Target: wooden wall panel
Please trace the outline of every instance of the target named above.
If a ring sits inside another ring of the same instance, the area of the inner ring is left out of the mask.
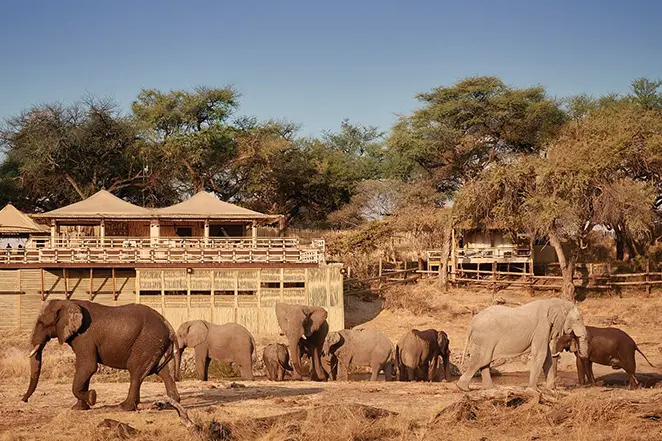
[[[19,270],[0,270],[0,292],[14,292],[18,293],[21,289],[20,282],[20,275]]]
[[[20,323],[18,315],[19,315],[19,310],[20,294],[0,294],[0,310],[2,314],[0,322],[0,330],[18,329]]]

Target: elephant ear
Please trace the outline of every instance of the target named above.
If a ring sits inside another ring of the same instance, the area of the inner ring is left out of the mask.
[[[328,315],[327,311],[323,308],[319,307],[311,307],[309,312],[307,314],[311,321],[311,331],[314,332],[320,329],[326,320]]]
[[[437,342],[439,349],[442,353],[449,352],[449,340],[447,334],[443,331],[439,331],[438,333]]]
[[[333,333],[329,333],[327,337],[327,341],[329,346],[333,346],[341,341],[341,336],[339,332],[331,332]]]
[[[76,304],[70,301],[63,301],[57,311],[56,328],[56,333],[59,343],[62,345],[78,331],[82,326],[83,316],[81,308]]]
[[[209,330],[207,326],[204,322],[200,321],[195,321],[197,322],[192,322],[189,326],[186,339],[188,346],[194,348],[202,343],[206,340]]]
[[[563,305],[559,304],[554,304],[548,308],[547,316],[551,326],[550,338],[555,339],[564,334],[564,327],[566,320],[568,311]]]

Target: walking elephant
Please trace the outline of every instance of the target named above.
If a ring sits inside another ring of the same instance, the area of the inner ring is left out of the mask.
[[[376,381],[380,372],[384,371],[386,382],[393,379],[394,348],[390,340],[382,332],[366,329],[358,330],[344,330],[329,333],[324,342],[323,353],[325,357],[330,357],[329,364],[333,380],[337,369],[338,379],[348,381],[348,368],[350,364],[358,366],[369,366],[372,370],[370,381]]]
[[[634,340],[625,332],[617,328],[603,328],[586,326],[588,350],[587,358],[583,358],[577,355],[578,345],[578,338],[572,333],[561,336],[557,341],[556,352],[566,350],[575,354],[579,384],[584,385],[586,380],[595,386],[595,380],[592,369],[592,363],[610,366],[614,369],[624,369],[629,376],[629,388],[636,388],[639,384],[636,378],[636,368],[635,351],[639,352],[652,368],[653,366],[647,358],[640,350]]]
[[[285,373],[293,371],[291,365],[290,367],[289,356],[287,346],[280,343],[272,343],[265,347],[263,351],[263,360],[269,381],[284,381]]]
[[[449,363],[450,351],[449,347],[450,343],[448,336],[445,332],[432,329],[421,331],[413,329],[404,334],[399,340],[396,346],[396,363],[398,370],[398,381],[411,381],[415,380],[432,381],[437,381],[439,377],[439,359],[442,359],[444,370],[444,378],[450,382],[450,367]]]
[[[78,400],[72,409],[85,410],[96,404],[96,390],[89,390],[90,377],[97,371],[98,363],[114,368],[128,370],[130,374],[130,386],[127,399],[119,405],[125,411],[135,410],[140,401],[140,387],[147,375],[156,374],[163,380],[168,395],[177,402],[180,398],[168,363],[175,356],[175,365],[179,361],[175,334],[169,323],[157,312],[147,306],[134,304],[113,307],[83,300],[49,300],[44,303],[39,314],[31,336],[32,350],[29,356],[31,360],[31,377],[29,387],[22,400],[26,403],[36,389],[40,374],[43,348],[50,339],[57,338],[60,344],[67,343],[73,350],[76,356],[75,372],[72,390]]]
[[[476,371],[481,370],[483,388],[492,388],[493,385],[489,370],[490,363],[497,358],[511,358],[531,350],[529,388],[535,388],[542,368],[545,374],[548,388],[553,389],[555,385],[556,371],[558,356],[556,349],[557,340],[564,334],[574,333],[578,340],[578,353],[585,358],[588,349],[585,326],[578,308],[570,302],[556,298],[536,301],[513,308],[499,305],[490,307],[477,314],[470,323],[463,358],[469,348],[469,357],[464,372],[456,384],[461,390],[468,391],[470,381]]]
[[[292,359],[292,363],[294,368],[293,379],[301,379],[301,375],[308,375],[303,371],[301,356],[304,351],[311,355],[311,368],[310,375],[312,381],[323,381],[327,379],[327,375],[321,364],[321,354],[323,345],[329,330],[327,319],[327,311],[320,307],[294,304],[276,303],[275,310],[278,324],[288,340],[288,346]]]
[[[220,325],[213,324],[203,320],[195,320],[182,323],[177,331],[177,337],[180,353],[187,347],[194,348],[197,379],[207,382],[210,361],[213,359],[228,363],[235,363],[240,371],[241,378],[245,380],[254,380],[252,358],[255,347],[254,339],[250,333],[244,326],[234,323],[228,323]],[[177,377],[180,377],[180,365],[177,369]]]

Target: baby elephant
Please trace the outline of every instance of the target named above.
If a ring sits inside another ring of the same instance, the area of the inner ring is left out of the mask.
[[[396,347],[396,362],[398,370],[398,380],[403,381],[437,381],[439,376],[439,358],[443,360],[445,380],[450,381],[450,369],[449,360],[450,356],[449,339],[445,332],[432,329],[421,331],[413,329],[404,334],[400,339]]]
[[[228,323],[220,325],[213,324],[203,320],[196,320],[183,323],[177,331],[177,338],[181,354],[186,347],[194,348],[196,369],[198,380],[207,381],[209,364],[212,358],[227,363],[232,362],[236,364],[241,374],[241,378],[247,380],[253,380],[252,363],[252,357],[255,347],[254,339],[248,330],[241,325],[234,323]],[[177,366],[177,377],[179,377],[180,366]]]
[[[579,384],[585,384],[585,379],[595,386],[595,380],[592,369],[592,363],[610,366],[614,369],[623,369],[629,374],[629,388],[636,388],[639,384],[635,374],[636,368],[635,351],[639,352],[653,368],[654,367],[647,358],[639,349],[633,339],[625,332],[617,328],[603,328],[586,326],[588,349],[588,358],[580,358],[577,354],[577,339],[573,333],[561,336],[557,341],[556,352],[558,353],[564,350],[575,353]]]
[[[278,343],[272,343],[265,347],[263,351],[263,359],[268,378],[272,381],[283,381],[286,371],[292,371],[289,360],[289,353],[286,345]]]
[[[394,348],[390,340],[382,332],[366,329],[358,330],[344,330],[329,333],[323,345],[323,353],[325,358],[330,358],[331,371],[339,371],[338,379],[348,381],[348,365],[369,366],[372,370],[370,381],[376,381],[380,372],[384,371],[386,381],[391,381],[393,377]],[[330,378],[335,379],[333,372]]]

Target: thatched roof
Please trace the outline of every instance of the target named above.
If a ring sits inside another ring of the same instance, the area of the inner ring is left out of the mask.
[[[148,219],[153,217],[152,210],[135,205],[121,199],[106,190],[101,190],[83,201],[81,201],[44,213],[33,215],[36,217],[44,218],[67,219]]]
[[[162,218],[191,218],[249,220],[277,220],[279,216],[268,215],[251,210],[220,200],[212,194],[202,190],[190,198],[180,203],[164,208],[153,210],[157,217]]]
[[[36,223],[25,214],[20,211],[10,204],[7,204],[0,212],[0,234],[23,233],[43,233],[47,231],[45,227]]]
[[[159,209],[149,209],[132,204],[117,197],[104,189],[84,200],[49,212],[34,215],[34,217],[60,220],[69,219],[73,220],[98,219],[152,219],[156,218],[167,219],[194,219],[198,220],[209,219],[244,221],[249,222],[254,220],[267,223],[277,221],[281,216],[268,215],[240,207],[220,200],[211,193],[201,192],[182,202],[171,206]]]

